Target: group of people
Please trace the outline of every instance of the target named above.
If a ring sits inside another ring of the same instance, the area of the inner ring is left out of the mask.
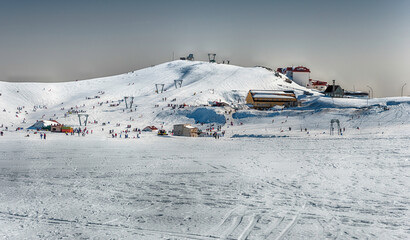
[[[85,136],[85,135],[90,133],[93,134],[93,130],[92,129],[89,133],[89,131],[86,127],[83,129],[79,128],[75,128],[72,132],[71,135],[74,135],[76,132],[78,135],[79,137],[80,135]],[[68,135],[68,133],[65,134]]]
[[[46,140],[47,135],[45,134],[47,133],[40,133],[40,138]]]
[[[109,130],[109,134],[111,134],[111,137],[114,138],[122,138],[123,133],[124,134],[124,138],[130,138],[129,133],[131,131],[127,130],[122,131],[119,133],[115,133],[115,131],[113,130]],[[134,129],[135,131],[133,132],[137,132],[137,133],[136,137],[134,136],[133,138],[140,138],[141,130],[139,129]]]

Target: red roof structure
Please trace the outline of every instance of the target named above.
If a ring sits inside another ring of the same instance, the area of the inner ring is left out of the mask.
[[[309,73],[311,72],[310,69],[307,68],[302,66],[297,66],[299,67],[294,67],[293,69],[289,70],[286,71],[301,72],[309,72]]]
[[[147,126],[142,130],[148,130],[146,129],[154,130],[158,130],[158,128],[154,126]]]
[[[283,73],[290,72],[306,72],[310,73],[312,71],[306,67],[302,66],[299,66],[295,67],[289,67],[281,68],[277,68],[277,72]]]
[[[326,82],[317,80],[313,80],[315,81],[312,81],[312,85],[321,86],[326,86],[329,84]]]

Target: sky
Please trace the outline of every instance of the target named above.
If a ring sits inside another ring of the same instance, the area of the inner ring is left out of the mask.
[[[302,0],[286,1],[264,0],[247,1],[239,0],[218,0],[196,1],[188,0],[112,1],[100,0],[76,1],[52,1],[2,0],[0,11],[0,80],[14,82],[60,82],[94,78],[124,73],[166,62],[193,53],[196,60],[207,60],[207,53],[216,53],[217,61],[230,60],[231,64],[247,67],[261,65],[273,68],[302,65],[311,69],[311,78],[330,82],[334,79],[346,90],[374,91],[374,97],[399,96],[405,82],[404,95],[410,95],[410,0],[368,0],[354,1]]]

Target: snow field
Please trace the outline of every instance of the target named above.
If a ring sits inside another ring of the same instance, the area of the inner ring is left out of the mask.
[[[0,160],[1,176],[0,234],[7,238],[92,238],[153,239],[167,238],[184,239],[213,239],[217,238],[238,239],[368,238],[407,238],[409,234],[409,175],[407,170],[409,162],[408,138],[387,137],[369,140],[353,137],[345,139],[330,138],[302,139],[296,137],[268,139],[235,139],[187,138],[147,136],[143,141],[136,140],[122,141],[115,139],[100,140],[80,137],[73,141],[67,141],[60,135],[51,140],[29,139],[0,139],[2,152]]]

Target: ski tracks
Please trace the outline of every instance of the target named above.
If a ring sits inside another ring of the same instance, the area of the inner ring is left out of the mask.
[[[228,211],[223,217],[219,224],[218,224],[209,232],[208,236],[223,239],[248,239],[249,236],[256,239],[275,239],[279,240],[283,239],[290,234],[292,230],[297,223],[300,216],[303,212],[306,206],[307,198],[304,193],[299,187],[299,182],[303,176],[296,174],[289,179],[295,179],[287,183],[280,181],[277,178],[274,185],[267,179],[260,177],[251,176],[244,172],[239,170],[223,166],[205,163],[212,168],[220,170],[222,167],[225,171],[236,175],[245,176],[253,179],[266,187],[272,192],[283,191],[288,191],[293,189],[295,202],[291,205],[289,210],[280,216],[276,215],[279,213],[274,212],[275,206],[270,206],[266,205],[264,212],[249,206],[240,205]],[[267,193],[259,193],[263,194]]]
[[[302,206],[301,210],[296,214],[288,224],[275,239],[276,240],[280,240],[284,239],[284,238],[292,229],[296,224],[299,217],[301,213],[305,208],[306,204],[306,199]]]
[[[238,240],[243,240],[247,239],[248,236],[255,226],[259,221],[261,217],[258,215],[252,215],[250,220],[248,224],[242,232],[238,238]]]
[[[159,230],[149,229],[132,226],[128,226],[121,224],[116,225],[116,224],[93,222],[83,222],[79,221],[62,219],[52,218],[42,218],[32,217],[27,215],[21,214],[17,214],[2,212],[0,212],[0,220],[13,219],[23,221],[34,221],[39,223],[55,225],[70,225],[70,227],[78,226],[90,229],[90,233],[92,233],[94,229],[104,231],[125,231],[144,236],[153,236],[156,238],[163,237],[165,236],[180,239],[188,239],[207,240],[218,239],[218,237],[208,236],[192,233],[182,233],[170,231]]]
[[[247,239],[249,235],[254,228],[256,224],[257,224],[261,217],[260,216],[255,214],[250,214],[252,215],[242,215],[234,216],[231,221],[229,225],[226,226],[227,228],[222,234],[218,236],[218,238],[223,239],[234,239],[243,240]],[[221,227],[225,226],[225,224],[222,224]],[[227,223],[229,222],[224,222]]]

